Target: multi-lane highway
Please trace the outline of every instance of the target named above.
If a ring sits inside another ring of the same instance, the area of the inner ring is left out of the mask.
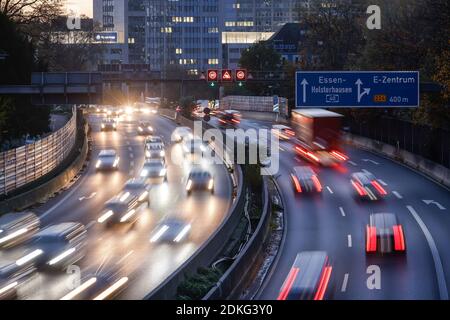
[[[280,147],[280,172],[275,176],[282,195],[285,207],[286,237],[277,261],[259,295],[259,299],[276,299],[298,252],[312,250],[323,250],[328,252],[333,268],[330,284],[326,298],[335,299],[447,299],[450,280],[450,250],[448,250],[450,221],[450,204],[449,191],[418,173],[397,163],[374,154],[347,146],[346,150],[350,160],[346,164],[336,168],[312,167],[316,170],[324,188],[321,195],[295,194],[290,174],[295,166],[311,165],[296,155],[290,142],[281,142]],[[403,227],[406,239],[407,253],[403,255],[367,256],[365,250],[365,228],[371,213],[396,213]],[[383,200],[375,202],[362,201],[356,198],[350,183],[350,174],[359,171],[372,172],[388,192],[388,196]],[[269,129],[272,124],[266,121],[242,119],[240,128]],[[378,267],[380,271],[381,279],[369,278]],[[379,289],[376,280],[381,280]]]
[[[171,142],[171,135],[176,126],[174,122],[156,115],[133,114],[122,116],[116,132],[100,132],[103,115],[90,115],[88,120],[92,129],[93,149],[89,166],[79,180],[66,191],[34,210],[41,219],[41,227],[64,222],[80,222],[88,228],[87,249],[86,256],[68,272],[41,272],[19,290],[19,299],[60,299],[79,283],[78,266],[81,273],[81,279],[91,274],[100,274],[105,271],[120,269],[121,274],[129,278],[126,289],[119,298],[126,299],[141,299],[166,278],[199,248],[202,243],[211,235],[227,214],[232,201],[232,189],[230,176],[224,166],[212,165],[207,168],[213,174],[215,181],[214,194],[204,193],[195,193],[188,197],[186,193],[186,182],[191,166],[187,161],[181,166],[171,162],[172,156],[176,159],[182,157],[181,145]],[[138,135],[137,126],[139,120],[149,120],[157,135],[162,137],[166,146],[168,169],[168,183],[151,184],[150,197],[150,207],[142,206],[139,211],[140,218],[133,228],[121,227],[107,228],[97,222],[105,202],[119,193],[128,179],[139,176],[144,160],[144,137]],[[169,217],[178,219],[191,224],[190,236],[187,241],[177,244],[150,243],[151,235],[159,222]],[[99,152],[103,149],[115,149],[120,158],[119,169],[115,172],[97,172],[95,166]],[[27,244],[15,248],[0,250],[0,262],[15,261],[24,255],[27,249]]]

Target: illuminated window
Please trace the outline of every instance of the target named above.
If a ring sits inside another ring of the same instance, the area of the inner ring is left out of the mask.
[[[176,54],[182,54],[183,53],[183,49],[181,48],[176,48],[175,52],[176,50]]]

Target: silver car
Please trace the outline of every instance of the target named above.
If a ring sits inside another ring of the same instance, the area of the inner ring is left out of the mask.
[[[190,235],[191,228],[191,224],[179,219],[174,218],[170,218],[160,222],[156,228],[152,232],[150,240],[151,243],[162,243],[160,242],[169,243],[180,243],[188,240]]]
[[[141,171],[140,176],[143,179],[148,180],[146,179],[157,178],[163,178],[165,182],[166,180],[167,182],[167,168],[164,161],[156,159],[150,159],[145,162]]]
[[[21,259],[24,261],[29,260],[35,262],[37,266],[41,268],[64,269],[68,266],[73,264],[80,260],[84,257],[86,244],[87,232],[85,226],[79,223],[72,222],[68,222],[50,226],[36,233],[32,238],[30,244],[29,254]]]
[[[117,170],[118,168],[119,163],[120,159],[117,154],[115,150],[109,149],[111,150],[104,150],[100,151],[96,165],[96,167],[97,171],[104,170]]]
[[[39,218],[35,214],[31,212],[21,212],[17,213],[10,213],[0,216],[0,248],[5,248],[14,246],[24,242],[30,238],[34,234],[39,230],[40,222]]]

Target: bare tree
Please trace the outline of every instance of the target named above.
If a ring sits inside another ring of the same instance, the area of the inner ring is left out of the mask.
[[[63,13],[63,0],[0,0],[0,12],[17,23],[20,24],[41,23],[50,21]]]

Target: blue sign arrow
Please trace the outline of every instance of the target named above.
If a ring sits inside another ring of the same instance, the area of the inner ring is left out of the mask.
[[[366,108],[413,107],[418,107],[420,99],[420,90],[419,72],[414,71],[398,72],[394,71],[374,72],[369,71],[341,72],[306,72],[300,71],[296,73],[296,104],[297,108],[329,108],[362,107]]]

